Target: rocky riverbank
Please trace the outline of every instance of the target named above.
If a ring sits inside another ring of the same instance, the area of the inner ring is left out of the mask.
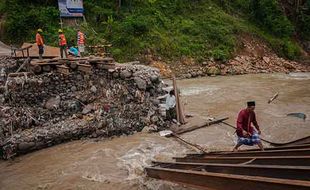
[[[244,34],[239,37],[240,43],[239,52],[235,53],[235,57],[226,61],[219,61],[211,58],[203,61],[195,61],[194,59],[187,57],[182,57],[179,61],[173,62],[167,62],[156,56],[150,54],[145,56],[145,60],[153,66],[159,69],[163,76],[169,77],[173,74],[179,78],[194,78],[204,76],[229,75],[255,74],[262,73],[272,73],[279,72],[283,73],[296,72],[310,72],[310,57],[305,51],[302,60],[304,61],[292,61],[279,57],[263,40],[248,34]]]
[[[158,69],[140,65],[123,64],[116,67],[119,68],[112,72],[106,69],[94,68],[91,74],[84,73],[80,71],[75,71],[68,75],[55,72],[45,73],[38,75],[5,78],[8,73],[2,72],[2,83],[0,89],[0,124],[1,128],[0,135],[0,141],[3,157],[7,158],[13,155],[24,153],[61,143],[69,140],[87,137],[107,137],[132,134],[148,126],[155,130],[161,129],[167,126],[161,114],[157,97],[164,94]],[[15,61],[2,57],[0,65],[5,70],[14,70]]]
[[[212,60],[204,62],[200,64],[192,64],[192,66],[187,65],[183,65],[179,67],[174,67],[172,72],[177,73],[178,78],[193,78],[203,76],[210,76],[223,75],[221,76],[230,75],[255,74],[262,73],[273,73],[278,72],[282,73],[297,72],[310,72],[310,65],[308,64],[291,61],[280,58],[276,56],[269,56],[257,57],[242,55],[234,58],[226,63],[219,63]]]

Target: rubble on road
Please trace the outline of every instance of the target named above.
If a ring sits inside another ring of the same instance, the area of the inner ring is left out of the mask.
[[[43,72],[37,75],[22,75],[14,77],[7,77],[10,69],[14,72],[18,66],[13,64],[17,62],[8,58],[1,58],[0,63],[1,67],[5,69],[5,82],[1,83],[0,90],[0,145],[2,150],[3,158],[7,158],[13,155],[24,153],[46,147],[73,139],[78,139],[86,137],[107,137],[133,134],[149,126],[157,130],[162,130],[167,126],[162,117],[159,104],[156,98],[165,93],[162,89],[164,83],[161,83],[160,74],[158,69],[141,65],[125,64],[121,64],[113,63],[113,67],[107,64],[97,64],[97,66],[89,64],[91,68],[90,73],[79,69],[70,69],[70,74],[65,74],[54,69],[49,72]],[[102,59],[97,60],[94,58],[89,62],[96,63]]]

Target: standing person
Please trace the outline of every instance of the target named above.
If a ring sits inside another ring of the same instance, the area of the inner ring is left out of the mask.
[[[171,120],[176,119],[176,99],[174,94],[174,90],[172,90],[168,93],[170,94],[166,97],[166,117],[169,121],[173,121]]]
[[[42,60],[42,58],[44,51],[44,41],[42,35],[43,31],[42,29],[38,29],[36,35],[36,43],[38,47],[39,51],[39,59]]]
[[[80,53],[80,56],[83,57],[85,50],[85,34],[80,31],[80,29],[78,29],[77,32],[77,41],[78,49]]]
[[[64,34],[62,30],[63,29],[59,29],[58,31],[59,35],[59,42],[60,52],[61,58],[68,58],[67,57],[67,52],[66,50],[67,46],[67,42]],[[63,54],[65,53],[65,57],[64,56]]]
[[[237,151],[240,146],[243,145],[253,146],[253,145],[257,144],[261,150],[264,150],[263,146],[260,140],[259,136],[261,133],[260,128],[256,120],[256,116],[254,111],[255,109],[255,101],[251,101],[247,102],[247,108],[244,109],[239,112],[237,122],[237,127],[236,132],[238,137],[237,144],[234,148],[233,151]],[[253,126],[251,126],[251,122],[255,126],[256,130],[255,130]]]

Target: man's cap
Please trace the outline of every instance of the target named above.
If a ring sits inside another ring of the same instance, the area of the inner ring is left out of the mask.
[[[39,28],[37,31],[38,32],[43,32],[43,30]]]
[[[255,101],[248,101],[247,104],[248,107],[253,106],[255,106]]]
[[[63,33],[63,30],[61,29],[58,30],[59,33]]]

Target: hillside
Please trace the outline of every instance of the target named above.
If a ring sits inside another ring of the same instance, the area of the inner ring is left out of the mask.
[[[171,0],[167,1],[151,0],[136,0],[106,1],[84,0],[86,22],[79,26],[86,32],[89,44],[108,43],[114,44],[110,50],[113,56],[120,61],[138,59],[146,62],[151,59],[162,59],[170,61],[180,60],[185,57],[191,58],[200,63],[206,60],[212,60],[226,62],[237,54],[242,47],[241,38],[244,33],[250,34],[266,42],[279,56],[291,59],[298,59],[302,55],[307,54],[301,49],[309,44],[310,29],[309,1],[300,1],[300,9],[294,12],[295,4],[290,1],[283,1],[279,3],[275,0],[194,0],[190,2],[185,0]],[[37,28],[43,28],[45,38],[48,44],[57,45],[57,31],[59,27],[59,19],[57,1],[48,0],[43,2],[38,0],[25,1],[19,0],[4,0],[0,5],[0,14],[5,20],[1,30],[5,32],[0,38],[7,43],[20,43],[26,41],[33,41],[33,37]],[[75,39],[75,30],[70,27],[64,27],[68,39]]]

